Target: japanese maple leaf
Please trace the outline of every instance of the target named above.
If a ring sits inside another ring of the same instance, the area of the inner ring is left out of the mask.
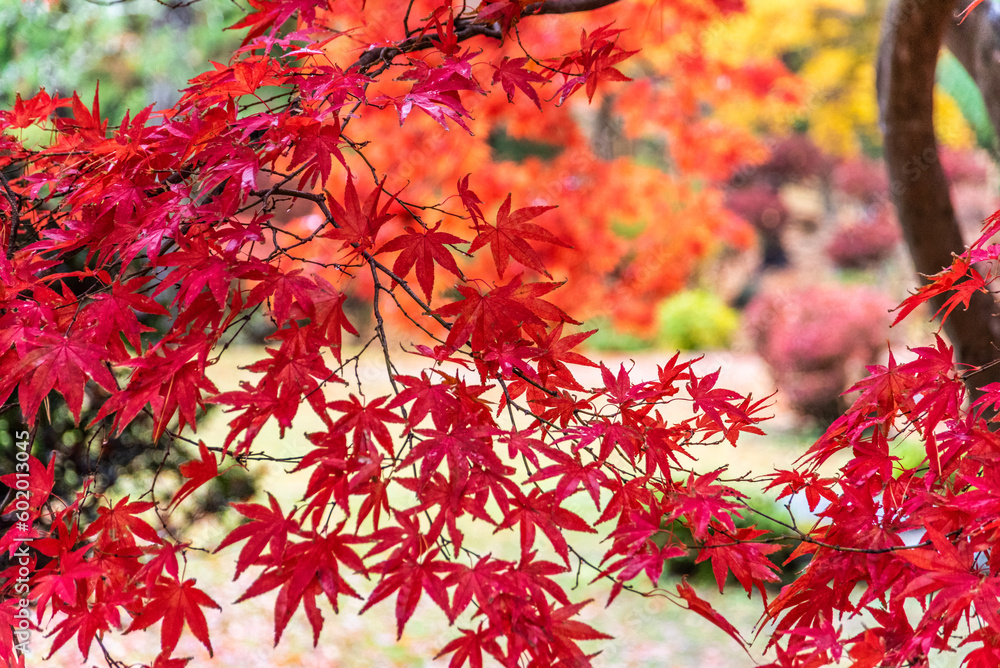
[[[121,617],[119,607],[127,605],[134,599],[129,592],[111,590],[99,581],[93,593],[94,599],[93,603],[68,606],[61,611],[66,614],[51,631],[50,635],[55,635],[49,654],[44,658],[48,660],[63,645],[76,634],[77,645],[84,657],[89,656],[89,650],[94,640],[98,635],[121,627]],[[90,594],[85,590],[81,590],[80,595]]]
[[[353,253],[359,254],[373,247],[378,233],[382,226],[395,215],[387,212],[394,199],[390,197],[379,212],[378,200],[383,190],[383,183],[379,184],[370,192],[363,205],[360,201],[349,170],[345,185],[343,206],[331,196],[327,194],[327,202],[335,222],[337,228],[324,234],[324,237],[343,240],[342,248],[353,247]]]
[[[969,256],[954,256],[952,265],[927,278],[929,282],[903,301],[898,308],[899,313],[892,324],[896,325],[920,305],[934,298],[938,298],[951,291],[956,292],[953,296],[944,301],[933,317],[937,317],[945,310],[944,321],[959,303],[967,307],[973,293],[985,290],[986,282],[984,278],[972,265]]]
[[[34,456],[30,456],[27,463],[28,467],[28,486],[26,490],[29,494],[28,503],[31,508],[40,509],[50,497],[54,483],[54,469],[56,456],[50,457],[48,467]],[[23,473],[11,472],[0,477],[0,482],[12,489],[24,489],[18,485],[18,481],[23,479]],[[4,514],[12,512],[16,509],[17,497],[13,497],[7,507],[0,511]]]
[[[762,543],[753,541],[769,532],[750,528],[739,528],[736,532],[720,531],[713,532],[704,543],[695,563],[700,563],[711,558],[712,568],[721,594],[724,588],[728,572],[731,571],[749,595],[753,586],[757,587],[760,592],[765,606],[767,605],[767,595],[763,582],[779,582],[778,567],[765,556],[782,548],[778,545]]]
[[[499,66],[492,65],[495,70],[492,81],[493,84],[500,83],[510,102],[513,102],[515,88],[520,89],[541,111],[541,104],[537,91],[533,88],[532,83],[546,83],[546,78],[536,72],[524,68],[529,61],[527,57],[511,59],[505,56]]]
[[[434,313],[446,317],[456,316],[445,344],[453,349],[457,349],[470,339],[474,348],[481,350],[513,329],[522,327],[525,323],[541,325],[544,320],[574,322],[559,308],[547,301],[537,298],[560,285],[553,283],[535,283],[523,284],[520,273],[508,283],[484,294],[470,287],[460,285],[455,288],[464,298],[441,307]]]
[[[434,559],[440,551],[435,548],[420,559],[408,557],[387,573],[374,589],[368,600],[359,612],[362,613],[376,603],[397,592],[396,608],[397,630],[397,641],[401,638],[406,624],[414,612],[423,592],[426,591],[433,601],[444,611],[450,610],[447,592],[444,582],[439,574],[452,571],[452,562]]]
[[[156,505],[152,502],[130,502],[130,496],[126,496],[110,508],[102,506],[97,508],[98,518],[89,525],[83,535],[84,539],[100,534],[97,543],[99,547],[113,546],[117,543],[129,546],[135,546],[135,537],[157,544],[163,542],[154,529],[148,523],[137,516],[151,509]]]
[[[243,46],[270,29],[278,30],[294,13],[298,12],[300,17],[306,25],[311,25],[315,19],[316,9],[329,9],[331,0],[250,0],[249,4],[254,10],[237,23],[227,28],[233,30],[249,27],[250,29],[243,41]]]
[[[309,292],[313,310],[307,314],[312,319],[316,329],[323,337],[339,362],[341,358],[342,335],[344,331],[355,336],[359,335],[357,330],[347,318],[343,310],[343,306],[347,298],[345,294],[337,290],[325,279],[316,274],[313,278],[316,285]],[[293,316],[297,316],[296,309],[293,309]]]
[[[479,4],[475,19],[477,23],[499,23],[503,34],[506,35],[519,21],[525,9],[533,4],[533,0],[484,0]]]
[[[117,387],[114,378],[104,363],[105,350],[87,342],[83,336],[58,336],[51,334],[42,334],[35,343],[33,347],[14,369],[13,376],[20,377],[19,392],[19,401],[22,413],[30,428],[34,426],[37,412],[42,401],[53,388],[62,393],[74,418],[78,423],[82,406],[84,386],[88,380],[93,380],[111,392]]]
[[[721,522],[730,533],[736,530],[731,514],[738,511],[741,505],[726,498],[739,498],[745,496],[731,488],[714,483],[724,469],[720,469],[697,477],[691,472],[686,485],[678,491],[674,500],[675,508],[668,519],[672,519],[681,515],[686,517],[693,536],[699,540],[707,539],[707,527],[713,517]]]
[[[176,646],[185,624],[195,636],[209,650],[209,656],[213,655],[206,619],[201,608],[210,607],[221,609],[219,605],[200,589],[195,588],[196,580],[189,579],[182,583],[177,578],[163,578],[154,589],[153,596],[133,620],[126,633],[147,628],[162,619],[161,638],[161,650],[168,655]]]
[[[687,582],[683,581],[677,588],[678,594],[687,604],[687,608],[705,618],[724,631],[746,650],[746,644],[736,628],[720,614],[707,602],[700,598],[694,590]]]
[[[496,226],[485,225],[468,249],[470,254],[489,244],[498,274],[502,278],[510,257],[524,265],[550,277],[538,255],[525,239],[533,239],[569,248],[569,246],[543,228],[535,224],[526,222],[555,207],[551,206],[531,206],[511,212],[511,197],[509,193],[497,214]]]
[[[341,128],[339,119],[335,117],[329,123],[322,123],[301,117],[295,117],[288,122],[300,125],[296,128],[294,147],[289,168],[293,168],[301,164],[304,168],[299,183],[299,188],[313,186],[318,179],[320,184],[326,184],[331,172],[332,162],[331,158],[336,158],[347,170],[347,164],[339,148],[341,137]]]
[[[419,378],[408,376],[395,376],[395,381],[404,387],[386,407],[391,410],[412,402],[406,420],[409,429],[416,428],[429,413],[437,430],[444,430],[453,425],[459,414],[460,402],[452,395],[450,386],[444,383],[435,383],[424,370]]]
[[[526,327],[525,329],[534,341],[538,352],[536,358],[538,374],[545,380],[550,376],[556,377],[564,387],[571,389],[582,389],[566,365],[571,364],[592,367],[597,367],[595,363],[584,356],[572,351],[598,330],[593,330],[562,336],[564,323],[560,321],[554,328],[548,330],[541,328]]]
[[[390,456],[394,456],[392,438],[386,426],[387,423],[404,423],[403,418],[390,410],[380,407],[388,397],[383,396],[364,404],[352,393],[347,401],[339,400],[328,403],[330,407],[345,414],[332,425],[331,432],[347,434],[353,431],[353,439],[355,447],[365,451],[364,444],[373,437]]]
[[[451,571],[444,581],[447,587],[455,586],[451,608],[448,612],[449,620],[453,622],[474,600],[477,606],[488,606],[494,597],[495,591],[501,587],[499,573],[511,565],[507,562],[488,555],[479,558],[474,566],[469,567],[457,562],[453,562]]]
[[[207,289],[219,307],[225,307],[231,283],[234,277],[229,260],[219,255],[203,237],[188,238],[181,242],[183,249],[161,256],[157,264],[164,266],[174,266],[178,268],[161,282],[155,291],[154,296],[175,285],[179,287],[172,304],[189,309],[203,289]]]
[[[715,387],[720,369],[701,378],[692,378],[687,385],[687,390],[696,408],[701,410],[707,418],[717,425],[720,430],[729,435],[725,420],[732,422],[743,422],[751,419],[742,408],[731,403],[735,400],[743,400],[742,396],[731,390]]]
[[[592,533],[597,533],[591,526],[578,515],[562,507],[554,492],[542,492],[537,488],[533,488],[527,497],[519,496],[512,500],[512,510],[494,533],[520,524],[520,540],[522,557],[531,551],[535,541],[536,527],[540,528],[563,561],[568,565],[568,545],[564,536],[564,530]]]
[[[176,491],[168,508],[174,508],[197,489],[219,475],[218,464],[214,454],[209,451],[204,441],[199,441],[200,460],[192,460],[180,465],[179,472],[188,480]]]
[[[459,180],[457,185],[460,199],[468,212],[477,230],[480,223],[485,223],[485,218],[479,206],[483,202],[469,187],[469,176],[468,174]]]
[[[574,618],[582,608],[591,603],[592,599],[558,608],[552,611],[550,619],[550,631],[556,651],[556,656],[568,656],[580,660],[585,660],[585,656],[575,641],[582,640],[603,640],[612,639],[612,636],[605,634]]]
[[[559,91],[559,104],[580,87],[585,85],[588,100],[592,100],[599,82],[604,81],[631,81],[631,79],[620,72],[614,66],[638,52],[636,51],[625,51],[617,46],[617,36],[624,31],[620,29],[611,29],[611,24],[607,24],[590,33],[582,31],[580,51],[566,58],[557,70],[565,71],[569,65],[575,64],[583,70],[579,75],[569,78]]]
[[[415,266],[418,283],[423,290],[426,300],[430,302],[434,284],[434,261],[461,279],[463,275],[456,263],[451,251],[445,245],[450,244],[467,243],[455,235],[437,231],[440,227],[440,221],[435,227],[418,232],[408,225],[404,229],[406,233],[390,240],[379,249],[378,253],[387,252],[402,251],[396,259],[392,268],[393,273],[400,278],[405,278]]]
[[[295,534],[298,530],[298,525],[292,518],[293,512],[286,517],[283,513],[276,499],[268,492],[270,509],[258,504],[232,504],[235,510],[251,520],[231,531],[215,550],[217,552],[230,545],[243,540],[247,540],[241,551],[237,561],[234,580],[249,566],[259,562],[265,547],[269,549],[268,562],[279,563],[283,557],[289,533]]]
[[[146,276],[136,278],[125,283],[117,281],[112,285],[111,291],[95,295],[92,302],[86,309],[87,317],[101,326],[96,331],[107,334],[97,341],[103,343],[116,340],[122,335],[138,354],[142,351],[140,337],[142,332],[155,331],[151,328],[140,324],[135,312],[141,312],[159,315],[167,315],[168,311],[159,303],[140,292],[140,287],[153,277]]]
[[[446,644],[434,658],[438,659],[450,653],[455,652],[448,664],[448,668],[460,668],[468,662],[471,668],[483,668],[483,651],[499,659],[504,656],[497,641],[498,633],[489,629],[484,631],[481,623],[477,630],[459,629],[462,635]]]
[[[468,110],[464,108],[459,92],[484,92],[472,74],[471,59],[476,55],[470,51],[458,58],[446,58],[442,64],[432,67],[421,60],[411,60],[412,68],[401,75],[399,80],[411,80],[415,82],[410,91],[400,100],[393,100],[399,111],[401,125],[416,106],[448,130],[446,120],[450,119],[471,134],[470,130],[462,117],[471,117]]]

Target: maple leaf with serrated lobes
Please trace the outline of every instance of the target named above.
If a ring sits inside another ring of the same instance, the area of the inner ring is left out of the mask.
[[[153,595],[133,620],[126,633],[147,628],[158,621],[163,620],[161,631],[161,650],[168,655],[176,647],[185,624],[195,636],[209,650],[209,655],[213,656],[206,619],[201,608],[205,607],[222,608],[217,603],[201,590],[196,588],[194,579],[189,579],[182,583],[177,578],[162,578],[154,589]]]
[[[444,430],[453,425],[460,413],[460,403],[451,391],[451,386],[445,383],[434,383],[425,370],[421,372],[421,378],[399,375],[393,377],[396,382],[405,386],[385,408],[392,410],[413,401],[406,418],[408,431],[416,428],[429,413],[437,430]]]
[[[353,431],[353,441],[355,448],[364,453],[362,446],[373,437],[390,456],[394,456],[392,438],[386,426],[387,423],[405,423],[404,419],[389,409],[380,407],[388,397],[383,396],[364,404],[352,393],[347,401],[339,400],[330,402],[327,406],[345,414],[331,426],[331,433],[347,434]]]
[[[404,278],[415,266],[418,283],[423,290],[426,300],[430,302],[434,284],[434,262],[461,279],[465,280],[448,246],[467,242],[454,235],[438,231],[441,225],[440,221],[435,227],[417,232],[410,226],[403,227],[406,233],[388,241],[376,253],[401,251],[392,268],[393,273],[400,278]]]
[[[564,535],[564,530],[568,530],[587,533],[597,533],[588,523],[576,514],[562,507],[554,492],[543,492],[537,487],[532,489],[527,497],[520,493],[512,499],[512,509],[493,534],[519,524],[521,553],[523,559],[531,552],[535,541],[536,527],[542,530],[552,546],[565,563],[569,564],[569,548]]]
[[[722,523],[729,532],[736,532],[733,514],[737,516],[742,506],[737,500],[746,496],[728,486],[714,484],[715,480],[721,475],[724,469],[718,470],[695,477],[694,473],[689,473],[689,478],[686,484],[678,489],[672,499],[672,509],[667,518],[667,522],[683,515],[687,518],[687,525],[693,536],[699,540],[706,539],[709,522],[714,518]]]
[[[134,546],[136,537],[155,544],[161,544],[162,540],[152,526],[137,516],[154,508],[156,504],[152,502],[130,502],[130,496],[126,496],[109,508],[102,506],[97,508],[98,517],[87,528],[83,535],[84,539],[98,535],[97,545],[101,549],[118,545]]]
[[[460,668],[468,662],[471,668],[483,668],[483,651],[501,660],[505,656],[496,640],[500,634],[491,628],[483,631],[483,624],[480,624],[477,630],[459,629],[462,635],[454,639],[444,646],[434,658],[436,660],[450,653],[455,652],[448,664],[448,668]]]
[[[30,507],[34,509],[40,509],[50,497],[54,483],[54,469],[56,457],[52,455],[47,466],[33,456],[29,456],[27,463],[28,469],[27,489],[17,483],[24,478],[24,472],[14,472],[0,476],[0,481],[12,490],[16,489],[29,492],[28,502]],[[16,503],[18,499],[23,497],[15,496],[1,512],[5,514],[16,511]]]
[[[390,572],[385,573],[383,578],[374,589],[368,600],[358,613],[363,613],[376,603],[397,592],[396,607],[397,631],[397,640],[401,639],[404,628],[415,610],[423,592],[426,591],[433,601],[443,610],[447,612],[450,608],[446,586],[438,573],[446,573],[453,570],[451,562],[435,560],[440,550],[435,548],[419,559],[409,556],[400,561]]]
[[[687,608],[703,617],[724,631],[731,637],[739,643],[746,652],[746,643],[736,628],[719,613],[707,602],[700,598],[691,586],[685,581],[677,585],[677,593],[687,604]]]
[[[244,28],[250,28],[242,43],[244,46],[270,29],[277,31],[287,20],[297,13],[302,21],[306,26],[311,26],[315,20],[317,9],[329,9],[332,0],[249,0],[249,5],[253,10],[237,23],[227,29],[232,30],[238,30]]]
[[[469,214],[477,231],[480,224],[485,224],[485,218],[479,205],[483,203],[481,199],[468,187],[470,175],[468,174],[458,181],[458,192],[463,205],[469,213]]]
[[[60,609],[63,618],[50,631],[48,635],[54,637],[49,653],[45,658],[47,662],[72,636],[77,635],[77,645],[84,657],[88,657],[90,648],[95,638],[114,629],[121,629],[121,617],[119,608],[130,605],[135,598],[131,592],[117,590],[105,585],[103,579],[97,578],[93,593],[94,602],[80,604],[80,597],[91,594],[85,586],[78,589],[77,604]]]
[[[515,88],[520,89],[541,111],[541,103],[537,91],[533,88],[532,83],[543,83],[547,81],[541,74],[524,68],[529,61],[527,57],[511,59],[505,56],[499,65],[491,65],[495,70],[492,81],[493,85],[499,83],[506,94],[509,102],[513,102]]]
[[[499,277],[502,278],[510,258],[551,278],[537,253],[525,239],[532,239],[568,248],[572,248],[540,226],[526,222],[555,207],[551,206],[535,206],[527,207],[511,212],[511,195],[509,194],[498,211],[496,226],[485,225],[467,250],[471,254],[489,244]]]
[[[116,387],[115,379],[105,365],[105,350],[88,342],[81,332],[74,336],[59,336],[43,333],[32,344],[31,350],[8,373],[19,379],[19,401],[22,413],[29,427],[34,426],[38,409],[43,400],[53,388],[62,393],[67,406],[78,423],[82,407],[84,386],[88,380],[93,380],[109,391],[114,391]]]
[[[444,305],[436,310],[436,314],[447,318],[455,316],[445,345],[451,349],[456,350],[471,339],[472,345],[475,349],[484,349],[490,342],[498,340],[503,334],[525,323],[541,325],[543,321],[522,299],[518,299],[515,293],[523,285],[520,274],[507,284],[498,287],[484,294],[471,287],[459,285],[455,288],[464,299]]]
[[[337,228],[323,234],[323,237],[342,240],[342,249],[352,247],[351,254],[360,254],[374,246],[376,237],[381,227],[395,215],[387,211],[395,199],[391,195],[380,211],[378,209],[378,200],[384,189],[384,181],[376,185],[362,205],[354,185],[352,173],[348,171],[345,185],[343,206],[327,193],[326,199]]]
[[[331,158],[336,158],[347,170],[347,164],[339,147],[341,139],[341,127],[339,118],[333,117],[332,121],[324,123],[301,117],[294,117],[288,122],[303,125],[295,129],[294,149],[289,166],[289,170],[301,164],[303,169],[299,182],[299,189],[312,187],[318,180],[321,185],[326,184],[331,172],[332,164]]]
[[[140,324],[135,312],[142,312],[157,315],[168,315],[167,309],[148,296],[141,294],[140,287],[153,277],[141,276],[123,283],[119,280],[112,284],[111,291],[95,295],[92,301],[84,310],[83,321],[98,324],[94,332],[105,335],[94,342],[100,344],[110,344],[119,343],[122,335],[138,354],[142,352],[140,334],[156,330]]]
[[[744,397],[734,391],[722,388],[714,388],[719,376],[720,370],[699,378],[693,376],[687,385],[687,390],[695,408],[700,410],[722,432],[728,434],[729,429],[725,421],[742,424],[754,420],[741,408],[731,403],[735,400],[743,401]]]
[[[175,493],[168,509],[175,508],[187,497],[200,487],[219,475],[218,463],[214,455],[203,441],[199,441],[199,449],[200,459],[192,460],[180,465],[179,471],[187,480]]]
[[[294,512],[285,517],[277,500],[268,492],[270,509],[258,504],[232,504],[233,509],[252,521],[235,528],[228,534],[214,551],[215,554],[228,546],[247,539],[237,560],[234,581],[249,566],[261,562],[265,546],[270,548],[265,563],[278,563],[282,561],[287,543],[288,535],[298,533],[299,525],[293,518]]]
[[[447,130],[448,126],[446,120],[450,119],[468,132],[472,134],[462,117],[471,118],[471,114],[463,105],[460,92],[484,92],[473,75],[470,60],[477,54],[467,51],[463,56],[446,58],[440,65],[433,67],[422,61],[410,60],[412,68],[401,75],[398,80],[411,80],[415,82],[410,91],[400,99],[392,100],[399,110],[400,125],[404,122],[414,107],[418,108],[440,124]]]
[[[696,564],[710,559],[713,572],[721,594],[723,591],[728,572],[731,571],[749,595],[755,585],[759,591],[765,608],[768,600],[764,582],[779,582],[779,568],[765,556],[783,548],[779,545],[753,542],[757,538],[766,535],[769,531],[750,528],[739,528],[734,532],[725,530],[719,525],[714,525],[715,531],[705,540],[695,561]]]
[[[928,282],[907,298],[896,308],[899,312],[892,325],[896,325],[920,305],[934,298],[954,290],[954,295],[945,301],[933,316],[932,320],[945,311],[942,321],[946,320],[952,311],[960,303],[967,307],[973,293],[986,290],[986,280],[972,265],[970,258],[966,255],[954,256],[952,264],[936,274],[927,276]]]
[[[625,51],[617,46],[617,36],[625,31],[620,29],[611,29],[611,24],[607,24],[588,34],[584,29],[581,36],[581,50],[568,56],[555,69],[559,71],[566,71],[575,64],[582,70],[579,74],[568,78],[558,93],[560,106],[574,91],[585,85],[588,100],[592,101],[599,81],[632,81],[614,66],[635,54],[639,51]]]

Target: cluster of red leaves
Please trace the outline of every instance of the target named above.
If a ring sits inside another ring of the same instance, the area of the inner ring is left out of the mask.
[[[74,640],[85,657],[103,634],[160,625],[162,649],[153,666],[184,665],[173,653],[185,628],[212,651],[203,609],[219,606],[178,568],[185,545],[167,533],[170,513],[232,462],[266,458],[254,440],[269,421],[286,430],[302,406],[314,411],[325,425],[297,466],[311,475],[300,506],[237,504],[247,520],[217,547],[241,544],[235,572],[257,571],[244,599],[275,590],[275,643],[300,608],[320,639],[323,600],[336,612],[342,596],[366,598],[365,608],[393,599],[400,636],[424,593],[460,629],[441,649],[456,667],[491,655],[508,666],[587,662],[579,642],[607,637],[574,618],[587,600],[573,600],[556,577],[572,569],[571,532],[595,533],[603,526],[611,544],[594,577],[612,579],[616,593],[640,572],[656,582],[665,560],[695,549],[702,559],[714,554],[721,586],[730,568],[747,588],[755,578],[774,579],[765,547],[747,547],[736,527],[742,497],[712,472],[701,476],[681,467],[692,445],[728,441],[756,428],[762,404],[714,386],[717,374],[702,377],[674,358],[653,381],[634,382],[626,368],[602,371],[597,387],[583,387],[570,367],[598,366],[575,350],[591,333],[565,330],[578,323],[550,299],[561,283],[531,279],[549,275],[544,249],[569,245],[540,223],[552,205],[517,206],[509,193],[494,216],[473,189],[477,176],[463,175],[443,203],[415,205],[402,196],[391,164],[379,178],[380,154],[345,133],[366,133],[365,118],[393,108],[397,123],[412,124],[414,109],[445,128],[470,129],[470,104],[485,90],[473,71],[489,62],[498,91],[541,108],[540,86],[561,79],[552,96],[561,105],[583,87],[590,99],[604,82],[629,80],[617,67],[635,52],[618,44],[624,31],[607,25],[583,32],[575,47],[540,66],[536,60],[461,49],[462,40],[495,38],[538,9],[515,3],[485,3],[474,16],[428,2],[426,31],[359,53],[347,32],[326,40],[326,30],[346,17],[323,2],[254,0],[252,13],[237,25],[250,31],[232,61],[194,79],[175,108],[142,111],[115,128],[102,119],[98,104],[37,94],[1,117],[6,162],[17,175],[3,184],[6,206],[1,319],[0,400],[15,397],[31,430],[50,391],[60,392],[77,421],[85,402],[100,405],[92,429],[122,430],[141,415],[153,423],[152,441],[183,439],[207,404],[226,406],[232,414],[228,438],[219,448],[200,443],[198,458],[180,466],[185,481],[167,501],[112,502],[88,489],[68,505],[51,498],[53,467],[29,458],[31,512],[3,537],[2,549],[12,557],[29,545],[32,623],[54,635],[51,652]],[[371,278],[378,343],[389,356],[381,314],[384,296],[417,319],[436,344],[412,349],[429,361],[419,378],[389,370],[395,396],[371,398],[334,389],[345,380],[344,334],[359,335],[344,311],[345,289],[362,270]],[[246,367],[260,379],[221,393],[206,374],[243,324],[260,311],[275,325],[264,358]],[[520,538],[516,558],[500,559],[466,544],[462,526],[477,521]],[[308,207],[315,223],[303,234],[271,213],[281,201]],[[18,142],[18,130],[32,125],[52,133],[50,144],[30,151]],[[599,516],[595,526],[566,506],[579,493],[590,495]],[[460,281],[445,303],[432,307],[440,267]],[[721,618],[686,585],[676,599],[722,624]],[[663,526],[689,527],[698,544],[686,545]],[[455,234],[425,221],[420,211],[439,211]],[[662,407],[687,402],[687,417],[667,420]],[[4,574],[6,590],[14,587],[21,565],[15,557]],[[260,99],[263,88],[285,90],[284,103]],[[12,637],[6,636],[4,659],[19,661]],[[456,260],[463,256],[490,258],[462,270]],[[299,30],[284,36],[277,29],[294,16]],[[16,490],[17,473],[2,480]],[[400,491],[416,502],[399,504]]]
[[[425,595],[457,629],[440,650],[453,666],[480,666],[487,655],[508,666],[589,665],[582,643],[606,637],[575,618],[587,600],[574,600],[558,577],[592,563],[572,545],[573,533],[602,533],[609,546],[592,577],[611,581],[613,598],[640,574],[656,585],[667,560],[687,554],[710,563],[721,590],[730,572],[748,593],[776,580],[775,537],[746,524],[744,497],[720,471],[694,471],[695,446],[736,444],[743,433],[758,433],[764,403],[716,386],[719,372],[704,375],[674,357],[644,381],[591,361],[576,350],[589,334],[553,298],[561,284],[531,278],[550,273],[548,251],[570,243],[543,222],[557,213],[546,203],[508,195],[495,215],[477,194],[479,174],[460,174],[437,194],[405,195],[398,164],[382,157],[397,148],[363,121],[391,108],[396,123],[417,123],[414,109],[444,128],[468,129],[482,85],[476,70],[493,72],[504,98],[542,107],[541,85],[555,80],[557,103],[624,79],[625,33],[607,24],[583,31],[572,47],[546,61],[462,48],[466,40],[516,42],[526,25],[578,3],[487,2],[475,13],[457,13],[450,3],[414,3],[410,11],[369,11],[367,28],[406,35],[389,44],[363,40],[359,17],[324,0],[252,0],[246,40],[231,62],[194,79],[177,106],[155,114],[148,108],[110,129],[97,104],[40,93],[0,115],[0,145],[13,178],[1,180],[4,227],[0,274],[0,400],[16,395],[28,427],[34,428],[49,392],[59,392],[78,420],[85,401],[101,404],[92,429],[122,430],[142,414],[154,424],[151,443],[183,439],[207,404],[226,406],[233,415],[227,440],[180,467],[186,482],[167,499],[111,501],[86,489],[70,503],[51,498],[55,462],[28,458],[0,481],[17,492],[3,512],[19,519],[0,541],[5,556],[0,654],[10,664],[24,663],[11,633],[25,577],[33,625],[53,634],[52,652],[73,639],[85,657],[103,634],[160,625],[161,651],[152,666],[185,666],[173,653],[185,629],[212,651],[204,610],[219,606],[178,567],[187,546],[167,530],[170,512],[227,467],[269,457],[255,441],[268,422],[286,430],[303,406],[317,414],[324,425],[296,466],[311,477],[298,506],[237,504],[246,519],[216,549],[240,545],[234,574],[255,573],[243,599],[275,591],[275,643],[300,609],[319,641],[326,604],[336,613],[342,597],[394,602],[399,636]],[[974,665],[996,665],[999,643],[992,552],[996,526],[996,440],[980,413],[997,391],[966,412],[948,348],[941,342],[909,363],[874,369],[855,404],[794,470],[779,472],[770,483],[783,496],[802,492],[821,521],[809,531],[787,531],[813,559],[801,577],[766,607],[777,623],[778,666],[818,665],[850,655],[859,666],[911,663],[950,643],[962,618],[970,620]],[[338,387],[363,353],[345,355],[344,334],[359,335],[344,311],[346,287],[362,275],[370,281],[376,350],[385,362],[394,394],[373,398]],[[247,368],[260,379],[221,394],[206,374],[251,315],[260,311],[275,325],[264,357]],[[419,377],[395,370],[381,313],[388,302],[409,314],[435,343],[410,348],[428,363]],[[484,523],[518,544],[514,556],[501,559],[464,539],[469,522]],[[743,641],[738,631],[683,582],[667,595]],[[903,468],[890,453],[890,441],[912,432],[926,444],[927,456],[917,468]],[[664,3],[699,26],[740,6],[735,1],[710,4]],[[996,248],[981,248],[914,300],[970,282],[957,273]],[[833,618],[868,612],[866,632],[844,639]],[[22,146],[17,130],[32,126],[49,131],[52,141],[38,150]],[[679,75],[674,94],[676,125],[697,97]],[[281,225],[274,211],[292,205],[308,209],[308,226]],[[851,454],[838,479],[824,477],[819,467],[841,449]],[[594,503],[593,522],[571,510],[578,494]],[[436,292],[440,268],[459,281],[453,293]],[[915,627],[902,605],[912,597],[926,606]],[[600,378],[586,386],[572,367],[594,367]],[[297,31],[283,35],[278,28],[294,17]],[[690,73],[705,74],[705,62],[690,61]]]

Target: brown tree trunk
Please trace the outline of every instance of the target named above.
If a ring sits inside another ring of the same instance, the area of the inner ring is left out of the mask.
[[[965,249],[950,197],[949,186],[939,160],[932,119],[932,98],[937,60],[944,34],[956,20],[955,0],[892,0],[884,18],[877,65],[878,101],[892,196],[916,270],[922,275],[933,275],[952,263],[952,255],[962,253]],[[997,304],[991,295],[976,293],[966,311],[956,309],[946,321],[944,329],[955,349],[958,363],[976,366],[987,365],[1000,358],[1000,322]],[[1000,364],[969,376],[967,383],[972,392],[988,383],[1000,381]],[[960,46],[960,59],[974,56],[977,48],[974,43],[966,49]],[[936,310],[944,301],[938,298],[931,303]]]

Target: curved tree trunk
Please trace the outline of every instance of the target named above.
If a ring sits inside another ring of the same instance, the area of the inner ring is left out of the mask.
[[[932,119],[932,99],[937,58],[945,32],[956,22],[955,0],[892,0],[884,18],[877,65],[878,99],[891,192],[915,268],[921,275],[933,275],[952,263],[952,254],[961,254],[965,249],[950,197],[949,186],[939,160]],[[947,320],[944,329],[955,349],[957,362],[977,366],[987,365],[1000,358],[1000,321],[997,304],[990,294],[975,293],[967,311],[955,310]],[[1000,365],[995,365],[969,376],[967,383],[972,392],[988,383],[1000,381]],[[959,61],[975,63],[978,47],[975,40],[960,39],[957,46]],[[967,36],[973,34],[972,22],[964,30]],[[931,301],[935,309],[942,305],[943,299]],[[975,25],[981,27],[981,16]]]

